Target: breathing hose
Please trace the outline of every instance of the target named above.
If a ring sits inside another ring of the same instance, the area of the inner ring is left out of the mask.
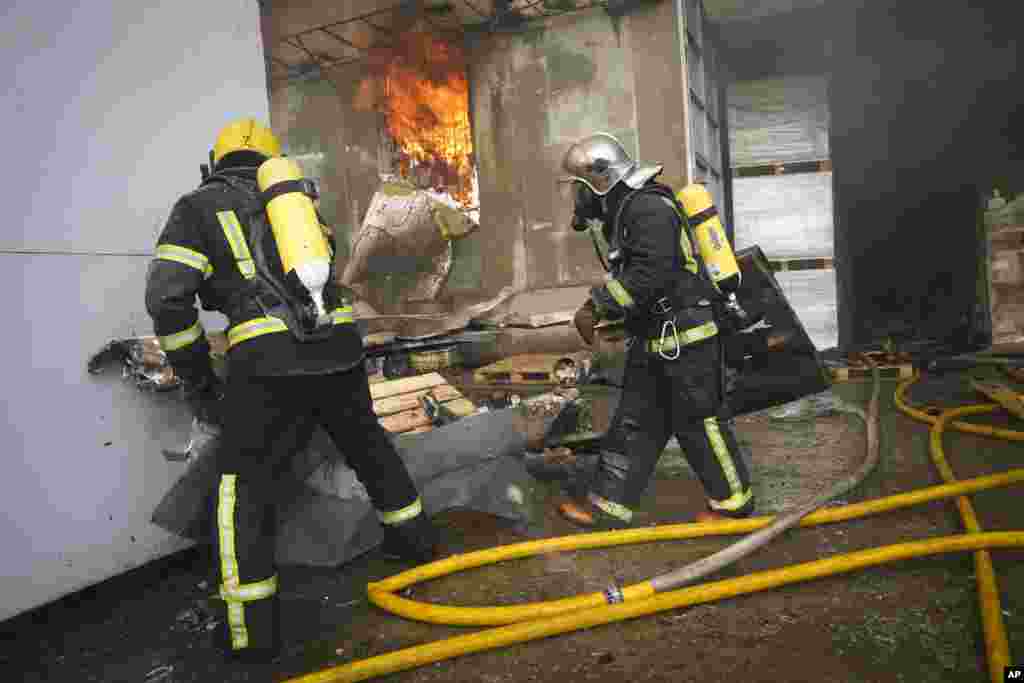
[[[860,503],[825,509],[815,509],[859,484],[877,463],[879,372],[875,367],[873,392],[867,415],[855,410],[866,420],[868,454],[863,465],[828,492],[782,516],[664,526],[577,535],[514,544],[446,558],[368,585],[369,600],[381,608],[412,619],[440,624],[503,626],[400,650],[292,679],[291,683],[317,683],[359,681],[459,656],[687,606],[722,599],[910,558],[950,552],[975,551],[976,557],[994,547],[1024,547],[1024,532],[982,532],[975,519],[967,534],[884,546],[680,589],[676,587],[713,573],[762,546],[789,528],[838,522],[954,496],[962,497],[973,492],[1024,482],[1024,469],[957,482],[948,468],[938,468],[948,483]],[[490,607],[453,607],[420,603],[397,596],[396,591],[420,582],[478,566],[555,551],[602,547],[716,535],[740,534],[760,530],[726,549],[674,572],[623,588],[558,600],[514,606]],[[932,454],[936,464],[943,462],[940,434],[947,423],[962,431],[1015,440],[1024,440],[1024,433],[951,420],[956,417],[996,410],[995,405],[973,406],[952,410],[936,418],[907,405],[902,395],[916,376],[896,389],[896,404],[903,412],[932,425]],[[998,590],[978,572],[979,593],[985,596],[982,608],[990,670],[1010,657],[1001,620],[992,620],[992,603],[999,618]]]

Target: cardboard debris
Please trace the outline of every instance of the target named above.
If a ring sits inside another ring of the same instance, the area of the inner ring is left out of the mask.
[[[180,387],[180,381],[174,374],[155,337],[137,337],[111,341],[87,360],[87,369],[90,374],[98,374],[115,364],[120,366],[123,379],[133,382],[139,389],[147,391],[169,391]]]

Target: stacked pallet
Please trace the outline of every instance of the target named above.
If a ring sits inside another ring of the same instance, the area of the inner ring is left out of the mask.
[[[503,359],[476,370],[473,375],[474,382],[478,384],[538,384],[573,385],[590,368],[590,354],[582,352],[567,354],[520,354]]]
[[[770,267],[773,272],[786,272],[810,270],[834,269],[834,261],[833,257],[820,257],[818,258],[804,258],[774,259],[770,261]]]
[[[428,373],[420,375],[392,380],[372,380],[370,387],[374,410],[382,426],[391,433],[398,434],[431,431],[434,423],[423,402],[431,399],[456,417],[464,417],[476,413],[476,406],[437,373]]]
[[[872,351],[868,352],[854,352],[847,354],[844,364],[828,368],[834,382],[846,382],[869,379],[873,376],[873,368],[878,367],[880,379],[905,379],[914,375],[914,368],[910,357],[907,353],[896,352]]]
[[[981,296],[987,299],[987,307],[991,320],[993,345],[1024,342],[1024,195],[1007,204],[997,197],[985,215],[984,228],[982,274],[985,280],[982,284]]]

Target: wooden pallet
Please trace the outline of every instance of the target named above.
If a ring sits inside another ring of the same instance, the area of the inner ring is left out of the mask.
[[[870,380],[872,376],[872,367],[855,366],[847,367],[829,368],[833,382],[845,382],[865,380]],[[883,365],[879,365],[880,379],[906,379],[912,377],[914,373],[914,368],[912,364]]]
[[[823,173],[832,171],[832,163],[830,159],[823,160],[783,163],[781,162],[733,168],[733,177],[751,177],[799,174],[808,173]]]
[[[436,373],[425,374],[392,380],[377,381],[370,385],[371,396],[375,412],[381,425],[388,431],[395,434],[424,432],[432,429],[432,422],[421,402],[421,398],[430,395],[447,410],[461,418],[476,413],[476,405],[467,399],[440,375]]]
[[[834,268],[834,259],[831,257],[820,257],[818,258],[803,258],[781,259],[773,259],[769,261],[772,272],[783,272],[826,269],[830,269]]]
[[[559,384],[568,377],[558,369],[561,361],[568,358],[575,363],[585,362],[584,354],[523,354],[506,358],[476,370],[473,374],[473,381],[478,384]]]

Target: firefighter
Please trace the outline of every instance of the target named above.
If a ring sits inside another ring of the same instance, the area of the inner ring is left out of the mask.
[[[229,654],[262,662],[274,658],[280,647],[278,581],[275,564],[274,471],[284,458],[293,455],[303,429],[322,425],[367,489],[384,529],[384,553],[420,563],[432,559],[436,535],[412,479],[373,410],[361,336],[353,323],[351,303],[337,284],[332,262],[316,301],[328,311],[311,322],[302,312],[311,310],[312,299],[302,300],[294,277],[288,278],[281,268],[288,250],[280,247],[279,225],[270,230],[267,208],[285,192],[314,194],[309,184],[283,182],[273,194],[259,192],[257,171],[272,157],[279,161],[280,145],[270,129],[250,118],[229,123],[218,135],[201,186],[177,200],[160,236],[147,277],[146,304],[162,349],[183,385],[198,419],[222,426],[219,483],[215,496],[213,540],[217,550],[220,595],[227,612],[222,634]],[[229,376],[223,385],[211,367],[210,350],[195,304],[197,294],[204,310],[217,310],[227,317]],[[324,231],[333,257],[333,239],[324,225]]]
[[[601,221],[608,245],[609,277],[603,286],[595,287],[575,316],[575,326],[588,345],[593,343],[594,325],[601,320],[622,318],[627,331],[627,358],[621,399],[601,448],[598,467],[568,501],[559,505],[560,514],[583,527],[608,529],[630,527],[633,510],[648,484],[667,441],[674,434],[705,489],[707,501],[697,521],[747,517],[755,509],[748,469],[742,458],[724,400],[722,351],[716,301],[717,294],[690,239],[684,214],[672,189],[654,180],[663,167],[641,166],[630,158],[621,143],[611,135],[599,133],[578,140],[567,152],[561,165],[568,175],[560,180],[574,190],[573,228],[584,231],[594,219]]]

